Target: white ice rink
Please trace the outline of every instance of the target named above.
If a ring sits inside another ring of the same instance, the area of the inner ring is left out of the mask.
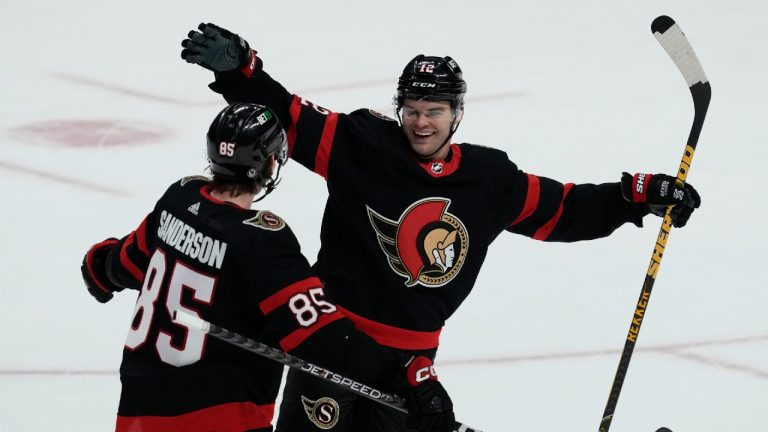
[[[702,193],[703,205],[686,228],[672,233],[611,429],[618,432],[652,432],[664,425],[676,432],[768,431],[768,282],[765,221],[768,196],[764,166],[768,155],[768,5],[760,0],[473,1],[187,1],[3,0],[0,12],[0,171],[5,196],[0,213],[0,290],[0,432],[99,432],[113,430],[120,385],[117,370],[135,296],[129,293],[101,306],[86,293],[79,272],[81,258],[91,243],[132,231],[171,182],[204,169],[204,133],[223,102],[206,87],[213,75],[180,59],[180,40],[201,21],[211,21],[243,35],[264,59],[267,70],[290,90],[337,112],[366,107],[389,111],[396,79],[405,63],[418,53],[454,56],[469,82],[466,113],[456,140],[502,148],[523,170],[567,182],[616,182],[622,171],[676,172],[694,112],[684,80],[650,32],[652,18],[665,13],[676,19],[689,37],[712,83],[713,99],[688,180]],[[489,432],[597,430],[659,227],[659,220],[648,216],[645,228],[623,227],[608,239],[578,244],[548,244],[504,234],[494,244],[473,293],[446,326],[437,365],[443,381],[453,396],[459,420]],[[326,195],[323,180],[290,162],[278,191],[262,204],[289,221],[311,260],[319,249],[319,224]]]

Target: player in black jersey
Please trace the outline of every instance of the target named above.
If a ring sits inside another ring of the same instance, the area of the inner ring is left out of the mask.
[[[662,216],[668,205],[675,205],[668,223],[683,227],[701,199],[691,185],[677,186],[672,176],[624,173],[620,182],[599,184],[562,183],[521,171],[502,151],[477,145],[450,143],[463,115],[466,84],[458,64],[449,57],[416,56],[406,66],[398,82],[396,98],[397,121],[365,108],[348,114],[333,112],[291,93],[264,71],[262,61],[243,38],[212,24],[202,24],[182,42],[182,59],[214,71],[216,80],[209,86],[230,101],[248,101],[269,105],[287,128],[290,157],[326,179],[329,194],[321,227],[321,247],[314,267],[340,311],[380,344],[398,352],[415,353],[434,357],[445,320],[455,311],[471,291],[491,242],[504,230],[543,241],[571,242],[606,237],[626,222],[639,226],[649,211]],[[277,426],[287,432],[317,430],[302,413],[300,398],[330,396],[339,401],[343,416],[351,416],[352,428],[334,428],[338,431],[404,431],[403,422],[364,400],[336,392],[323,383],[290,372]]]
[[[423,430],[450,431],[454,423],[451,400],[437,380],[428,357],[406,358],[383,348],[355,328],[325,296],[323,284],[313,273],[292,231],[280,217],[266,210],[250,210],[255,197],[268,195],[277,184],[280,168],[287,159],[287,137],[275,114],[263,105],[243,103],[228,106],[215,117],[207,136],[207,149],[213,178],[187,177],[171,185],[136,230],[119,240],[111,238],[92,246],[85,256],[81,269],[88,291],[100,302],[108,302],[115,292],[128,288],[140,290],[126,341],[120,371],[122,389],[116,424],[117,432],[224,432],[269,431],[284,366],[171,321],[174,309],[190,313],[382,390],[405,394],[412,421]],[[319,426],[331,426],[340,419],[335,403],[318,398],[304,400]]]

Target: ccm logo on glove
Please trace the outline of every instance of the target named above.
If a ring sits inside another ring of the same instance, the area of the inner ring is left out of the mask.
[[[408,373],[407,373],[409,382],[411,386],[415,386],[429,379],[437,380],[437,374],[431,361],[427,357],[419,356],[411,359],[409,363],[406,366]]]

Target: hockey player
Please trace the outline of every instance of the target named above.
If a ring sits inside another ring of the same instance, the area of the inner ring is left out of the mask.
[[[491,242],[504,230],[542,241],[570,242],[605,237],[627,222],[642,227],[642,218],[650,212],[660,216],[672,204],[671,224],[682,228],[701,200],[691,185],[677,185],[673,176],[624,173],[619,182],[599,184],[562,183],[522,171],[500,150],[469,144],[454,144],[451,140],[463,117],[466,88],[459,65],[449,57],[416,56],[405,67],[399,79],[395,101],[397,121],[365,108],[348,114],[333,112],[291,93],[264,71],[262,61],[242,37],[212,24],[202,24],[182,42],[182,59],[215,71],[215,82],[209,86],[230,101],[251,101],[271,106],[288,130],[290,157],[326,179],[329,196],[322,221],[320,250],[314,267],[340,311],[380,344],[396,352],[424,355],[434,359],[442,326],[470,293]],[[288,432],[318,430],[302,412],[301,398],[331,397],[338,402],[344,422],[336,426],[335,431],[405,431],[405,419],[392,416],[367,401],[332,389],[322,382],[291,372],[287,381],[277,429]]]
[[[207,134],[207,151],[213,178],[187,177],[171,185],[137,229],[119,240],[111,238],[90,247],[80,268],[88,291],[100,302],[106,302],[125,288],[140,290],[124,349],[120,372],[122,388],[116,424],[117,432],[224,432],[269,431],[284,366],[171,321],[173,310],[186,311],[377,388],[405,395],[413,424],[421,430],[451,431],[454,424],[451,400],[434,374],[430,359],[421,356],[409,360],[382,348],[354,327],[325,296],[323,284],[313,273],[288,225],[273,212],[250,209],[255,197],[268,195],[277,185],[280,168],[287,160],[287,138],[275,114],[264,106],[247,103],[228,106],[216,116]],[[327,428],[339,420],[335,402],[319,399],[303,399],[316,423]]]

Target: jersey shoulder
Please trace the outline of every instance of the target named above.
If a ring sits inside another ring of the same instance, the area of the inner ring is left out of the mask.
[[[386,149],[391,149],[394,143],[398,143],[407,144],[407,140],[402,130],[398,121],[379,112],[371,109],[364,108],[354,111],[346,116],[346,121],[345,132],[349,133],[348,138],[353,140],[357,143],[365,143],[371,146],[375,147],[383,145]]]
[[[183,193],[181,194],[197,193],[201,188],[209,183],[212,180],[208,177],[197,175],[185,176],[171,184],[166,190],[165,195]]]
[[[284,220],[276,214],[268,210],[253,210],[248,213],[242,222],[243,224],[252,228],[269,232],[277,232],[283,230],[290,231],[290,229]]]
[[[481,165],[487,168],[506,169],[512,169],[517,170],[516,164],[509,159],[508,155],[505,151],[498,149],[481,145],[466,143],[459,144],[463,162]]]
[[[246,212],[241,216],[237,218],[239,236],[250,241],[255,240],[266,245],[267,248],[276,250],[299,249],[300,247],[297,239],[290,227],[283,218],[271,211],[267,210],[257,210],[253,209]]]
[[[350,123],[353,127],[368,128],[373,128],[385,130],[400,130],[399,122],[395,119],[372,109],[364,108],[353,111],[347,115]]]

